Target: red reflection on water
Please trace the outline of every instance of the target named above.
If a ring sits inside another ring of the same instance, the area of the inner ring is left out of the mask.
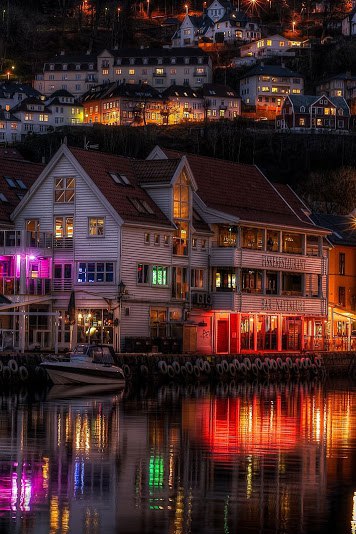
[[[187,400],[183,407],[183,423],[185,427],[196,440],[204,443],[216,459],[224,461],[232,460],[231,456],[240,453],[259,455],[274,454],[278,452],[289,452],[295,449],[303,442],[310,441],[319,442],[324,425],[324,419],[323,400],[319,392],[305,392],[302,388],[293,391],[293,398],[289,391],[278,389],[266,390],[265,395],[256,393],[249,397],[244,396],[225,398],[200,399],[195,401]]]

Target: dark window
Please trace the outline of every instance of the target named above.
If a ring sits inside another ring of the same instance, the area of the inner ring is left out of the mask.
[[[339,305],[345,307],[346,305],[346,294],[345,287],[339,286],[338,292],[339,296]]]
[[[345,253],[339,253],[339,274],[341,275],[345,275]]]

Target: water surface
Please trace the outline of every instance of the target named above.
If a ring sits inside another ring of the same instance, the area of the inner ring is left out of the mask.
[[[323,384],[318,382],[275,385],[172,386],[155,389],[95,392],[54,387],[48,392],[31,392],[3,393],[0,398],[0,533],[63,534],[110,534],[114,533],[167,534],[313,533],[356,534],[356,386],[348,382]]]

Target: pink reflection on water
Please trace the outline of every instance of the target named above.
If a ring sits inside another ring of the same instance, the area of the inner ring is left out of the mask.
[[[20,472],[16,461],[12,464],[11,473],[4,473],[2,469],[0,476],[0,512],[11,511],[16,511],[29,512],[33,506],[45,501],[46,493],[42,470],[42,464],[36,464],[33,469],[29,463],[23,463]]]

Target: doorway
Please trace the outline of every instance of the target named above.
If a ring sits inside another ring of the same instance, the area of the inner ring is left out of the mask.
[[[220,353],[228,353],[229,349],[229,330],[228,319],[219,319],[217,322],[217,352]]]

